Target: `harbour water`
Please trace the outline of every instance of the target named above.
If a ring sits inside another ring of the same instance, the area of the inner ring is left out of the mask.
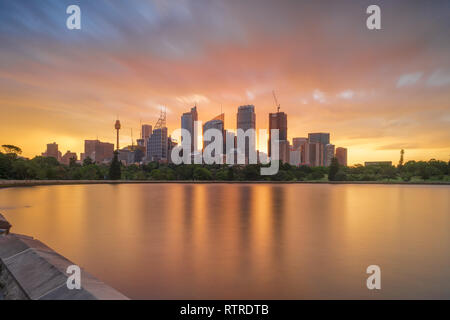
[[[13,226],[11,231],[32,236],[42,241],[109,285],[133,299],[327,299],[371,298],[380,299],[450,298],[450,186],[286,184],[127,184],[123,185],[79,185],[24,187],[0,189],[0,210]],[[381,290],[367,290],[368,265],[378,265],[381,269]]]

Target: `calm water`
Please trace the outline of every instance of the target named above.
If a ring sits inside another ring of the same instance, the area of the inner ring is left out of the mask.
[[[0,189],[0,210],[13,225],[13,232],[34,236],[131,298],[168,299],[222,299],[411,298],[450,298],[450,186],[325,185],[303,184],[296,185],[156,184],[125,185],[42,186],[38,187]],[[366,267],[372,264],[380,265],[382,273],[382,290],[377,293],[366,289]]]

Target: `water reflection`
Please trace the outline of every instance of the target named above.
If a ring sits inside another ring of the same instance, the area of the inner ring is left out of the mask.
[[[450,187],[444,186],[323,185],[221,184],[140,184],[133,185],[48,186],[0,190],[0,208],[13,225],[13,231],[35,236],[100,278],[132,298],[210,299],[345,298],[450,298],[450,229]],[[376,295],[365,288],[365,269],[371,264],[381,265],[383,277],[383,290]]]

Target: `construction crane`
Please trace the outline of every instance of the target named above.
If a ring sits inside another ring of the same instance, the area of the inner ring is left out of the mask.
[[[277,107],[277,112],[280,112],[280,104],[279,104],[274,90],[272,91],[276,107]]]

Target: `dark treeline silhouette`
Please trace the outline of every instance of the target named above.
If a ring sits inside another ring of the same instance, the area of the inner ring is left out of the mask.
[[[55,158],[39,156],[29,160],[18,156],[21,152],[20,148],[9,145],[3,148],[4,152],[0,152],[0,179],[36,180],[158,180],[205,181],[209,180],[228,181],[367,181],[443,181],[450,182],[449,174],[450,162],[431,160],[427,162],[423,161],[413,161],[401,162],[398,166],[384,165],[375,165],[367,166],[357,165],[349,167],[340,166],[334,157],[330,167],[314,167],[302,166],[298,167],[280,163],[280,170],[276,175],[263,177],[260,173],[261,165],[234,166],[222,165],[185,165],[163,164],[152,162],[142,165],[132,165],[124,166],[118,161],[117,154],[111,164],[96,164],[88,157],[81,165],[72,159],[69,165],[60,164]]]

